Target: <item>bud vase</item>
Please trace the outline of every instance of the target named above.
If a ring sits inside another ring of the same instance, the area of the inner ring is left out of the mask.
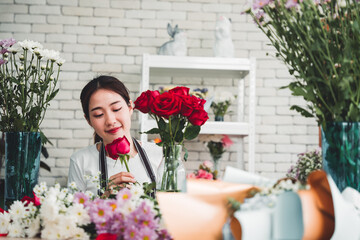
[[[181,159],[182,145],[163,145],[163,158],[159,168],[158,178],[159,180],[157,184],[157,191],[173,192],[177,192],[181,191],[184,187],[186,178],[185,169],[184,165]]]
[[[333,179],[341,193],[348,186],[360,191],[360,122],[330,122],[326,124],[326,129],[322,128],[322,146],[323,168]]]
[[[6,210],[15,200],[20,200],[25,196],[33,197],[33,189],[37,183],[40,164],[41,143],[40,132],[6,132],[5,135],[5,198],[4,196]]]
[[[214,171],[217,171],[218,174],[220,170],[219,167],[220,169],[220,163],[219,165],[222,155],[211,155],[214,166]]]

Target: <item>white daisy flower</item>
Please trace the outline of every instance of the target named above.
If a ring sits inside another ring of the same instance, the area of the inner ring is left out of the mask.
[[[56,61],[56,62],[58,66],[62,66],[65,62],[65,59],[59,57]]]
[[[85,229],[80,228],[76,228],[73,235],[73,238],[77,240],[77,239],[86,240],[90,239],[88,235],[84,230]]]
[[[70,183],[70,187],[73,189],[76,189],[77,187],[75,182],[74,181]]]
[[[38,42],[30,40],[25,40],[17,43],[24,49],[31,50],[32,50],[36,48],[43,48],[43,46]]]
[[[91,198],[95,195],[90,191],[86,191],[85,194],[90,198]]]
[[[8,226],[9,228],[11,218],[9,213],[5,212],[4,213],[0,213],[0,233],[7,233],[8,231]]]
[[[25,232],[27,236],[28,237],[32,238],[36,236],[40,231],[40,216],[38,215],[34,220],[33,218],[29,226],[25,231]]]
[[[14,221],[17,221],[23,218],[26,211],[25,210],[24,202],[23,204],[22,202],[17,200],[10,206],[9,213],[11,217]]]
[[[144,194],[144,190],[143,190],[142,186],[138,186],[137,184],[137,186],[133,185],[134,186],[131,186],[130,190],[132,194],[133,197],[138,198]]]
[[[21,223],[14,221],[16,222],[11,223],[8,228],[9,230],[8,237],[21,237],[21,238],[25,237],[25,233],[21,225],[19,224]]]
[[[75,203],[74,205],[69,208],[68,214],[74,217],[75,217],[76,221],[77,224],[81,226],[84,225],[86,225],[90,223],[90,217],[88,214],[88,213],[86,209],[85,210],[83,204],[79,204]]]

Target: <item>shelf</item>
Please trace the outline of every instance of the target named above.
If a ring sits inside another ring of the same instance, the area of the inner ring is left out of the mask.
[[[142,80],[140,86],[140,92],[148,90],[150,85],[150,77],[159,76],[174,77],[178,76],[185,77],[204,77],[204,86],[207,78],[230,78],[238,80],[237,89],[238,94],[237,113],[237,122],[216,122],[208,121],[202,126],[200,134],[225,134],[242,138],[248,136],[248,151],[249,165],[248,170],[254,173],[255,165],[255,102],[256,80],[255,76],[256,62],[255,58],[226,58],[204,57],[180,56],[169,56],[144,54],[142,66]],[[140,114],[140,131],[145,132],[157,126],[156,122],[145,114]],[[244,168],[242,139],[238,140],[237,157],[238,167]],[[249,107],[248,118],[246,122],[243,121],[245,105],[245,98],[248,99],[247,103]],[[247,96],[245,93],[245,77],[248,76],[249,84]],[[147,134],[141,134],[141,141],[147,141]]]
[[[200,134],[223,134],[237,136],[245,136],[249,135],[249,124],[244,122],[223,122],[207,121],[201,128]],[[157,127],[156,122],[155,120],[151,119],[150,119],[144,122],[144,129],[149,130],[155,127]]]

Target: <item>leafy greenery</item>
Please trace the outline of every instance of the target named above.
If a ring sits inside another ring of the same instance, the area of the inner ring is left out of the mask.
[[[287,0],[270,1],[266,0],[255,0],[254,9],[245,11],[252,16],[259,27],[266,35],[276,50],[276,56],[286,64],[291,75],[295,76],[295,80],[283,88],[289,88],[294,96],[302,96],[308,103],[305,108],[297,105],[290,107],[306,117],[316,117],[319,125],[326,126],[326,122],[360,122],[360,61],[359,57],[360,53],[360,2],[347,0],[342,1],[332,0],[305,0],[301,1]]]

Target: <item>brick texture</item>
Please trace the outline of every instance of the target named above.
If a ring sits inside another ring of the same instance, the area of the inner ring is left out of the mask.
[[[267,177],[282,177],[295,160],[298,153],[315,148],[318,144],[318,128],[314,119],[306,119],[288,108],[294,104],[306,105],[302,99],[292,96],[288,90],[278,90],[282,86],[287,85],[292,79],[283,63],[266,54],[274,55],[274,49],[249,17],[240,13],[247,8],[247,0],[180,0],[164,1],[160,0],[144,1],[138,0],[128,1],[64,0],[66,1],[42,0],[31,1],[25,0],[4,2],[0,4],[0,39],[12,37],[22,40],[26,38],[39,41],[46,47],[59,50],[62,56],[67,60],[62,69],[59,82],[60,92],[49,108],[42,126],[43,131],[54,145],[48,147],[50,158],[45,160],[52,168],[51,173],[41,170],[40,179],[52,184],[56,182],[66,185],[70,154],[92,142],[92,130],[84,120],[79,99],[80,91],[87,81],[101,74],[111,74],[124,81],[130,90],[132,99],[139,95],[141,75],[142,53],[155,54],[160,46],[169,39],[166,28],[167,24],[177,25],[187,33],[188,55],[209,57],[213,57],[214,33],[216,19],[223,15],[232,18],[232,31],[236,57],[257,57],[256,78],[257,93],[256,124],[256,172]],[[188,75],[176,77],[151,77],[151,89],[156,89],[160,86],[177,85],[185,85],[191,88],[207,87],[210,94],[224,90],[236,92],[237,80],[225,78],[204,78]],[[189,161],[185,163],[188,172],[195,170],[203,160],[209,160],[210,156],[203,144],[196,139],[185,144],[189,151]],[[221,170],[228,165],[237,166],[236,157],[238,145],[233,145],[223,156],[221,163]],[[245,137],[243,149],[244,167],[248,167],[247,139]],[[226,121],[235,120],[237,106],[235,104],[230,107],[233,112],[224,117]],[[138,136],[138,114],[135,110],[132,133]],[[234,141],[238,143],[237,137],[232,137]],[[244,92],[248,94],[247,84]],[[211,111],[210,118],[214,118]]]

